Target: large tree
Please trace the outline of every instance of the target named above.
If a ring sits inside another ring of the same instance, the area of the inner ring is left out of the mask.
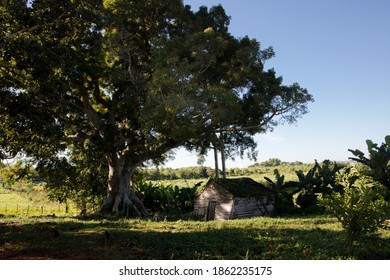
[[[247,38],[237,39],[228,33],[229,19],[220,5],[209,10],[202,6],[196,14],[179,0],[165,1],[155,0],[135,1],[121,0],[87,1],[55,0],[9,0],[1,3],[0,48],[0,154],[2,158],[20,153],[35,159],[40,170],[53,170],[66,164],[71,167],[84,162],[88,168],[108,166],[107,197],[100,210],[119,214],[132,211],[138,215],[146,215],[146,209],[130,189],[130,182],[135,170],[147,160],[161,161],[167,152],[180,146],[205,151],[214,141],[216,134],[225,135],[223,141],[232,147],[249,147],[253,142],[251,136],[264,130],[277,115],[284,115],[292,120],[306,112],[306,104],[313,98],[296,84],[290,87],[284,86],[273,70],[263,71],[263,63],[273,55],[272,49],[261,50],[258,41]],[[79,166],[73,172],[84,168]]]
[[[188,13],[178,20],[176,27],[178,36],[165,38],[164,48],[157,49],[158,57],[163,59],[157,68],[161,74],[158,86],[167,83],[167,87],[175,82],[168,79],[181,80],[180,87],[175,91],[184,91],[194,90],[193,95],[198,96],[202,111],[197,117],[209,125],[209,132],[196,139],[200,142],[197,148],[200,154],[204,155],[210,147],[215,151],[216,173],[218,177],[218,166],[217,151],[221,151],[223,172],[225,177],[225,157],[243,156],[244,151],[249,151],[249,156],[256,156],[256,144],[253,138],[254,134],[263,133],[271,130],[276,125],[284,122],[293,123],[301,116],[307,112],[307,103],[313,100],[311,95],[296,83],[289,86],[283,85],[282,77],[278,77],[273,69],[265,70],[264,63],[275,55],[271,46],[262,50],[259,42],[246,36],[242,38],[235,38],[227,31],[230,20],[221,6],[215,6],[209,10],[205,7],[200,7],[199,11],[193,14]],[[185,99],[184,108],[189,104]]]

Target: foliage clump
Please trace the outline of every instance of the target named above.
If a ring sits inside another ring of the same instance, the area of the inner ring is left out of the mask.
[[[268,187],[271,189],[275,192],[275,209],[274,213],[278,214],[282,214],[289,213],[293,212],[294,206],[292,199],[292,198],[291,192],[289,192],[288,184],[284,182],[285,176],[280,174],[279,170],[275,168],[274,173],[275,177],[275,181],[272,180],[268,177],[264,177],[268,184]]]
[[[188,187],[180,188],[176,185],[164,184],[161,183],[155,184],[151,182],[147,182],[142,180],[136,183],[134,189],[135,192],[147,209],[152,212],[156,212],[181,214],[192,212],[198,184],[192,187]]]
[[[344,187],[343,192],[335,192],[321,199],[321,205],[323,206],[338,219],[342,226],[345,230],[347,235],[347,246],[352,249],[353,244],[361,238],[371,233],[375,233],[383,224],[390,213],[389,208],[389,203],[385,201],[386,188],[371,177],[362,175],[352,168],[342,173],[337,177],[337,182]]]
[[[322,209],[318,205],[318,197],[335,192],[339,192],[341,189],[335,179],[338,173],[343,167],[341,164],[333,163],[328,160],[323,161],[320,165],[316,160],[314,165],[306,172],[300,170],[294,171],[297,177],[297,181],[284,181],[284,175],[281,175],[277,169],[274,171],[275,177],[275,181],[267,177],[263,177],[267,182],[269,187],[277,192],[276,199],[276,210],[278,214],[295,213],[321,213]]]
[[[388,201],[390,198],[390,135],[385,137],[385,143],[382,143],[380,146],[372,141],[368,139],[366,142],[369,155],[367,158],[361,150],[355,149],[356,150],[348,149],[355,157],[349,158],[369,168],[367,174],[382,184],[387,188],[387,192],[386,197]]]

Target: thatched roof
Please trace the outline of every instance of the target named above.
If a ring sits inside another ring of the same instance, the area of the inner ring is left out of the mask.
[[[234,197],[260,197],[264,196],[275,195],[274,191],[259,183],[250,178],[236,178],[232,179],[210,179],[204,187],[198,190],[199,193],[203,192],[204,188],[211,187],[218,189],[224,189],[231,193]]]

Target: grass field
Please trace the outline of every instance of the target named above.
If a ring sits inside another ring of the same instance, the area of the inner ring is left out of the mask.
[[[0,221],[0,259],[238,259],[382,259],[390,259],[390,231],[380,230],[378,234],[362,241],[351,251],[345,250],[345,235],[336,219],[325,216],[276,218],[265,217],[239,220],[203,222],[199,221],[181,221],[154,222],[149,220],[63,217],[34,217],[2,215]],[[108,240],[105,236],[108,231]]]
[[[50,201],[46,198],[42,199],[42,194],[37,195],[39,198],[33,195],[22,195],[16,192],[6,192],[3,190],[0,194],[0,214],[7,215],[28,215],[32,216],[37,215],[49,215],[54,214],[58,216],[61,215],[66,215],[75,214],[79,212],[73,205],[73,203],[70,204],[68,208],[68,212],[66,212],[66,205],[55,202]]]
[[[378,233],[362,240],[352,250],[347,250],[345,233],[336,219],[326,216],[265,217],[248,219],[223,221],[198,221],[187,219],[156,222],[146,219],[121,219],[114,217],[78,217],[73,215],[81,211],[73,205],[65,213],[65,205],[49,201],[43,190],[37,189],[34,193],[26,191],[12,191],[2,188],[0,192],[0,259],[157,259],[231,259],[235,260],[250,259],[294,260],[305,259],[390,259],[390,230],[381,229]],[[182,187],[191,187],[200,182],[206,183],[208,179],[179,179],[161,182]],[[258,167],[257,173],[249,174],[249,177],[264,183],[264,176],[274,179],[273,168]],[[296,180],[295,167],[281,166],[280,173],[286,176],[285,181]]]

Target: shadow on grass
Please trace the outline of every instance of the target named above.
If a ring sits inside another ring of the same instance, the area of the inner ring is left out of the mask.
[[[125,222],[108,220],[75,219],[69,220],[58,218],[54,218],[34,223],[0,222],[0,259],[275,259],[373,259],[390,259],[390,240],[377,237],[368,239],[352,252],[346,252],[345,247],[344,236],[342,232],[319,228],[309,229],[302,229],[244,228],[240,227],[216,228],[215,224],[201,229],[194,227],[179,227],[177,223],[153,223],[144,229],[140,221]],[[59,235],[54,234],[57,230]]]

